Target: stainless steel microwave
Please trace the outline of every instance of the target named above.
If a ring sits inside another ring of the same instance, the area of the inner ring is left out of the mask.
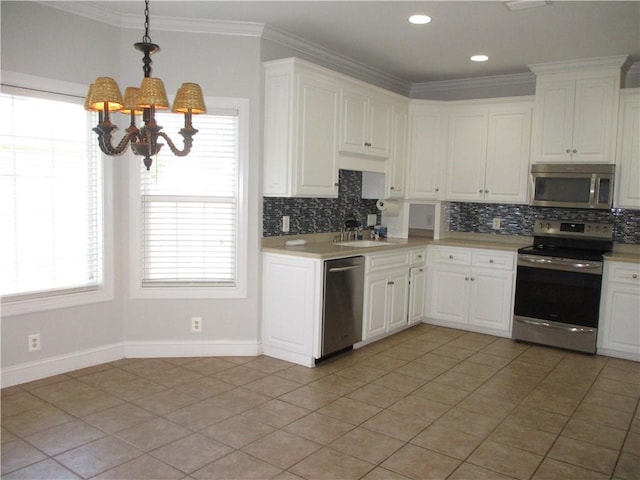
[[[607,164],[534,164],[531,168],[531,195],[530,206],[594,209],[610,209],[613,204],[613,194],[615,171],[615,165]]]

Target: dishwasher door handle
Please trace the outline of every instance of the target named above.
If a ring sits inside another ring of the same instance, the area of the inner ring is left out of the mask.
[[[328,271],[330,273],[342,272],[347,271],[354,270],[359,268],[361,268],[357,265],[353,266],[337,267],[329,268]]]

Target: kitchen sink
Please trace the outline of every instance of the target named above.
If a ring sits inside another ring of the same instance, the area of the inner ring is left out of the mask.
[[[336,245],[352,247],[361,248],[375,247],[387,245],[391,245],[393,243],[389,242],[372,240],[354,240],[356,241],[337,242],[333,243]]]

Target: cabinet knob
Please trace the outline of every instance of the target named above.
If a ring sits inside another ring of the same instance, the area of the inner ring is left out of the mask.
[[[493,264],[495,262],[493,261],[495,260],[491,259],[490,258],[489,263]]]
[[[489,190],[484,190],[484,193],[489,193]]]
[[[339,182],[335,182],[334,185],[336,187],[340,186],[339,185]]]
[[[571,153],[571,150],[570,149],[566,149],[566,153],[569,154]]]
[[[435,192],[439,192],[439,188],[437,188],[436,187]]]
[[[389,285],[393,286],[394,285],[394,281],[389,281],[388,284]]]
[[[449,259],[452,260],[453,260],[454,256],[453,258],[453,255],[449,255]]]
[[[572,153],[576,154],[574,153],[577,153],[577,149],[573,149],[572,152]]]
[[[390,190],[395,190],[395,188],[396,187],[392,186],[391,185]]]
[[[422,272],[425,271],[421,268],[420,267],[419,272]]]
[[[417,257],[418,259],[422,259],[424,257],[422,255],[418,255]]]
[[[483,193],[483,189],[481,189],[480,188],[479,193]]]
[[[638,277],[638,274],[632,274],[632,278],[635,279],[639,278]]]
[[[465,281],[469,281],[469,277],[465,277]]]
[[[475,281],[475,278],[473,277],[470,278],[471,281]]]
[[[364,145],[366,147],[371,147],[372,145],[371,143],[367,142],[365,142]]]

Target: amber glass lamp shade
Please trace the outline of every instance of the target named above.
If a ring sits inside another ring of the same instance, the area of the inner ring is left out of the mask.
[[[138,101],[139,93],[140,89],[135,87],[127,87],[125,90],[123,105],[122,110],[121,108],[120,113],[127,114],[133,113],[136,114],[142,114],[143,112],[142,108],[138,107]]]
[[[123,105],[122,97],[118,86],[114,79],[109,77],[98,77],[89,89],[88,98],[88,102],[85,102],[85,108],[91,110],[104,111],[106,106],[107,111],[116,111],[121,109]]]
[[[199,114],[207,112],[203,97],[202,91],[199,85],[195,83],[183,83],[181,87],[179,88],[174,101],[172,109],[172,112],[177,113],[188,113]]]
[[[142,81],[137,102],[137,107],[142,108],[149,108],[154,107],[157,109],[166,109],[169,105],[163,82],[160,78],[145,77]]]

